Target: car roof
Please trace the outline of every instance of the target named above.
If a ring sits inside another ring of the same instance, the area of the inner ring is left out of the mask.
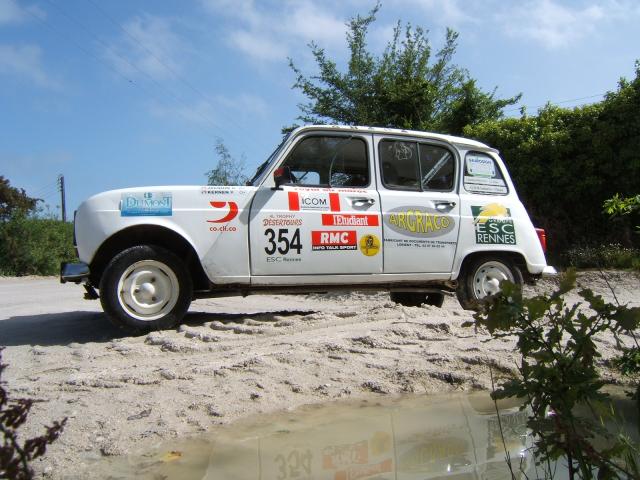
[[[310,130],[316,131],[322,130],[378,134],[384,135],[405,136],[419,137],[419,138],[440,140],[448,143],[466,147],[470,147],[497,152],[497,150],[481,142],[467,138],[437,133],[412,130],[380,127],[337,125],[324,125],[318,124],[316,125],[307,125],[299,127],[294,130],[295,133],[304,132]]]

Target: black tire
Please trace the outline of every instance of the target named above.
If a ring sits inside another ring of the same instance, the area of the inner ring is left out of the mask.
[[[416,307],[425,304],[438,307],[441,307],[444,301],[444,294],[439,292],[422,293],[418,292],[391,292],[390,297],[393,302],[406,306]]]
[[[152,245],[141,245],[129,248],[121,252],[112,259],[104,271],[100,281],[100,298],[103,309],[112,323],[132,333],[140,333],[173,328],[179,324],[188,310],[192,297],[192,281],[188,271],[180,258],[164,248]]]
[[[522,272],[514,262],[507,258],[493,255],[486,255],[475,259],[463,268],[460,274],[457,291],[456,291],[458,299],[462,307],[467,310],[478,310],[485,299],[499,292],[499,281],[508,280],[515,284],[520,285],[524,284]]]

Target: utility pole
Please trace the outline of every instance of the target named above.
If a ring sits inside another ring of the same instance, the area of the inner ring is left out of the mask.
[[[59,188],[61,195],[61,207],[62,221],[66,223],[66,209],[65,188],[64,177],[61,173],[58,177],[58,180]]]

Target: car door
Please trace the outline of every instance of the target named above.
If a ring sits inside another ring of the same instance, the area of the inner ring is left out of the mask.
[[[375,135],[376,164],[379,170],[378,181],[383,219],[384,273],[442,273],[451,272],[456,250],[460,219],[459,197],[456,186],[458,160],[454,149],[446,143],[415,138]]]
[[[270,275],[366,274],[382,272],[380,203],[374,176],[371,135],[327,132],[308,132],[292,142],[274,171],[287,172],[287,181],[277,190],[273,178],[267,178],[256,194],[251,209],[250,228],[251,276]]]

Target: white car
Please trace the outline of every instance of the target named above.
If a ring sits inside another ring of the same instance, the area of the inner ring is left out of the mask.
[[[442,305],[444,291],[455,291],[464,309],[497,292],[503,279],[518,283],[556,272],[545,263],[545,233],[534,227],[496,150],[474,140],[422,132],[380,128],[333,126],[303,126],[290,133],[245,186],[181,186],[149,187],[108,191],[89,198],[75,212],[75,238],[80,263],[61,265],[61,281],[84,282],[88,298],[99,296],[105,312],[114,323],[130,330],[144,331],[174,327],[182,320],[193,298],[270,293],[304,293],[337,290],[388,290],[394,301],[408,305]]]

